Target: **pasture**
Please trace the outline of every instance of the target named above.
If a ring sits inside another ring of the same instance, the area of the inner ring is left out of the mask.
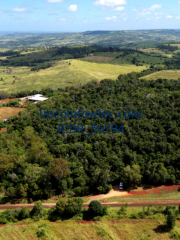
[[[171,79],[174,80],[178,80],[179,77],[180,79],[180,70],[165,70],[157,72],[156,72],[143,77],[140,77],[147,80],[157,80],[159,78],[171,80]]]
[[[0,67],[0,85],[1,91],[6,91],[11,93],[15,92],[19,92],[25,90],[40,90],[46,87],[63,88],[67,86],[79,86],[85,84],[90,81],[95,80],[99,81],[103,79],[108,78],[115,80],[121,74],[125,74],[134,71],[138,72],[146,69],[146,66],[124,65],[122,66],[105,63],[98,63],[74,59],[72,60],[65,60],[57,62],[51,67],[46,69],[41,69],[37,72],[38,71],[30,71],[30,67]]]
[[[159,229],[158,226],[163,225],[165,221],[164,217],[157,216],[156,219],[123,219],[117,220],[117,215],[115,218],[115,212],[113,208],[110,220],[105,220],[105,219],[100,222],[85,221],[79,222],[75,219],[66,221],[50,222],[46,220],[42,220],[38,222],[33,222],[28,219],[23,223],[8,224],[0,227],[0,239],[12,240],[33,240],[43,239],[54,240],[99,240],[116,240],[120,239],[133,240],[143,240],[148,239],[153,240],[157,240],[161,239],[166,240],[171,239],[171,233],[164,231],[160,231],[160,227]],[[176,231],[179,232],[180,222],[176,220]],[[37,233],[44,231],[44,236],[39,238]],[[132,212],[136,212],[135,208]]]
[[[12,116],[17,115],[18,115],[18,113],[25,110],[25,108],[11,107],[1,107],[0,110],[0,120],[6,119]]]

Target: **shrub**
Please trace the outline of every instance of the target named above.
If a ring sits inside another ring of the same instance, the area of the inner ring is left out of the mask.
[[[101,236],[102,237],[108,234],[107,233],[104,229],[103,229],[101,229],[97,231],[97,234]]]
[[[83,200],[80,198],[76,198],[72,197],[74,198],[69,198],[67,202],[66,201],[65,213],[69,216],[73,216],[77,214],[81,213],[82,206]]]
[[[21,210],[19,214],[19,218],[18,219],[20,220],[24,219],[29,218],[30,212],[27,207],[28,206],[24,206]]]
[[[166,224],[168,229],[171,230],[174,228],[176,219],[175,213],[171,208],[168,212]]]
[[[138,217],[137,213],[132,213],[130,217],[130,219],[138,219]]]
[[[46,233],[45,229],[41,229],[36,232],[38,238],[40,238],[46,236]]]
[[[34,206],[30,213],[30,215],[31,215],[33,219],[38,220],[44,216],[45,214],[45,212],[41,202],[39,201],[38,201],[34,203]]]
[[[90,202],[88,211],[90,215],[95,216],[101,216],[102,211],[102,207],[101,203],[95,200]]]
[[[60,199],[57,203],[56,206],[56,210],[58,214],[62,215],[64,213],[65,209],[66,203],[64,199]]]

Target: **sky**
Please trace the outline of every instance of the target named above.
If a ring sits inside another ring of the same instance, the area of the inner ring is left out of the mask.
[[[175,0],[168,1],[166,0],[154,0],[156,1],[134,0],[25,0],[0,0],[0,32],[59,32],[80,32],[98,30],[131,30],[154,29],[180,29],[180,0]]]

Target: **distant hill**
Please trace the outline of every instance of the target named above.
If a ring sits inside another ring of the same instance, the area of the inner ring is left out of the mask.
[[[96,44],[105,47],[113,46],[120,47],[135,47],[139,46],[148,47],[154,46],[155,42],[168,43],[176,43],[180,42],[180,30],[168,29],[158,29],[156,30],[144,30],[122,31],[103,31],[99,30],[95,31],[88,31],[80,33],[21,33],[7,34],[1,35],[0,40],[0,48],[8,48],[31,47],[59,46],[64,46],[90,44]]]

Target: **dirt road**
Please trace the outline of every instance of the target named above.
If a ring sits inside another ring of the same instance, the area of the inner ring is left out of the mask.
[[[162,205],[163,206],[172,205],[179,206],[180,201],[157,202],[152,202],[148,201],[150,202],[131,203],[128,203],[128,206],[131,207],[138,207],[149,206],[151,204],[158,206]],[[32,209],[34,205],[35,204],[3,204],[5,205],[0,205],[0,210],[13,209],[19,209],[23,207],[23,206],[27,206],[30,209]],[[108,205],[112,207],[120,207],[125,204],[115,203],[108,203],[110,204],[105,203],[101,203],[103,207]],[[41,205],[45,208],[51,208],[56,206],[56,203],[44,203]],[[88,208],[88,205],[90,205],[86,203],[82,206]]]

